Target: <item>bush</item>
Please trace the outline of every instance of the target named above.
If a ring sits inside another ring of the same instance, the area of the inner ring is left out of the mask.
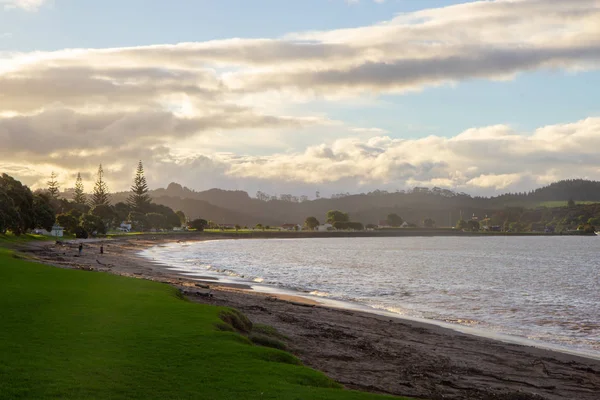
[[[226,323],[222,322],[215,324],[216,329],[220,331],[229,332],[233,332],[235,331],[233,327],[230,325]]]
[[[237,331],[241,333],[249,333],[252,329],[253,326],[251,321],[241,312],[235,309],[227,309],[222,311],[219,315],[220,319],[224,322],[232,327]]]
[[[286,351],[287,346],[281,341],[271,337],[259,334],[252,333],[249,338],[254,344],[262,346],[267,347],[273,348]]]
[[[75,228],[74,233],[76,238],[87,239],[89,235],[87,231],[83,228],[80,226],[79,226]]]
[[[254,324],[252,331],[254,333],[261,334],[281,339],[287,339],[288,337],[278,331],[273,327],[268,325],[260,324]]]
[[[265,361],[282,363],[301,366],[302,362],[296,357],[286,352],[280,351],[271,351],[267,353],[262,353],[257,356]]]

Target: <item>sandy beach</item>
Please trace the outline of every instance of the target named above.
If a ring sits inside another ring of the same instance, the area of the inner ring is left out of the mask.
[[[85,241],[82,256],[78,255],[76,241],[60,243],[33,243],[23,250],[41,261],[58,267],[97,271],[169,283],[179,288],[191,301],[234,307],[245,313],[253,322],[271,325],[287,336],[286,345],[307,365],[322,371],[348,388],[428,399],[567,399],[600,400],[600,361],[559,352],[503,342],[466,334],[427,323],[383,316],[364,312],[331,308],[303,298],[252,292],[248,286],[223,284],[213,279],[192,280],[172,272],[138,255],[139,251],[151,246],[171,241],[219,239],[215,236],[182,237],[177,235],[152,237],[152,235],[120,239]],[[104,255],[99,252],[101,243],[104,247]]]

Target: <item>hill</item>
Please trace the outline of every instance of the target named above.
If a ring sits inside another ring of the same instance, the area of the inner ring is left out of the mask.
[[[352,220],[368,224],[376,224],[392,212],[400,215],[404,220],[420,225],[424,219],[431,218],[440,226],[454,226],[459,218],[469,219],[474,215],[480,218],[491,217],[503,211],[502,215],[513,213],[523,214],[525,209],[547,208],[566,206],[569,199],[579,203],[591,203],[600,202],[600,182],[578,179],[560,181],[528,192],[518,193],[508,193],[493,197],[478,197],[439,188],[428,188],[418,187],[411,190],[394,192],[376,191],[368,193],[339,195],[332,198],[323,198],[301,201],[293,196],[283,195],[278,198],[271,196],[264,196],[260,199],[251,197],[247,192],[212,189],[205,191],[195,191],[176,183],[169,184],[167,188],[161,188],[150,191],[150,195],[156,203],[165,205],[175,210],[181,210],[190,218],[203,218],[221,224],[238,224],[242,226],[253,226],[259,223],[266,225],[277,226],[287,223],[302,223],[309,216],[315,216],[321,223],[325,222],[325,214],[330,210],[339,210],[349,213]],[[126,201],[129,193],[122,192],[111,195],[113,204]],[[499,222],[501,217],[497,217],[495,222]]]

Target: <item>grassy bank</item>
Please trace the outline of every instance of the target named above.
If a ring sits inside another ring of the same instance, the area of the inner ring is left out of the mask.
[[[22,260],[10,250],[0,247],[0,397],[11,399],[176,399],[378,399],[385,397],[344,390],[321,373],[299,365],[297,359],[283,351],[254,345],[243,335],[219,330],[221,308],[192,303],[181,299],[176,290],[168,285],[106,274],[54,268]]]

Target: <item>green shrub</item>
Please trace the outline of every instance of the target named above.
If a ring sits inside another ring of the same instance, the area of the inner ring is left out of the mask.
[[[255,344],[266,347],[269,347],[286,351],[287,347],[284,343],[277,339],[264,335],[253,333],[248,338]]]
[[[235,332],[235,330],[232,326],[228,324],[223,322],[218,322],[220,323],[215,324],[215,328],[220,331],[229,332]]]
[[[288,339],[288,337],[278,331],[273,327],[268,325],[260,324],[254,324],[252,331],[254,333],[260,334],[281,339]]]
[[[260,358],[266,361],[273,362],[302,366],[302,362],[296,357],[286,352],[276,350],[265,352],[260,354],[259,358]]]
[[[244,314],[239,311],[235,309],[230,308],[224,310],[220,312],[219,316],[222,321],[231,326],[238,332],[248,334],[252,329],[252,323]]]

